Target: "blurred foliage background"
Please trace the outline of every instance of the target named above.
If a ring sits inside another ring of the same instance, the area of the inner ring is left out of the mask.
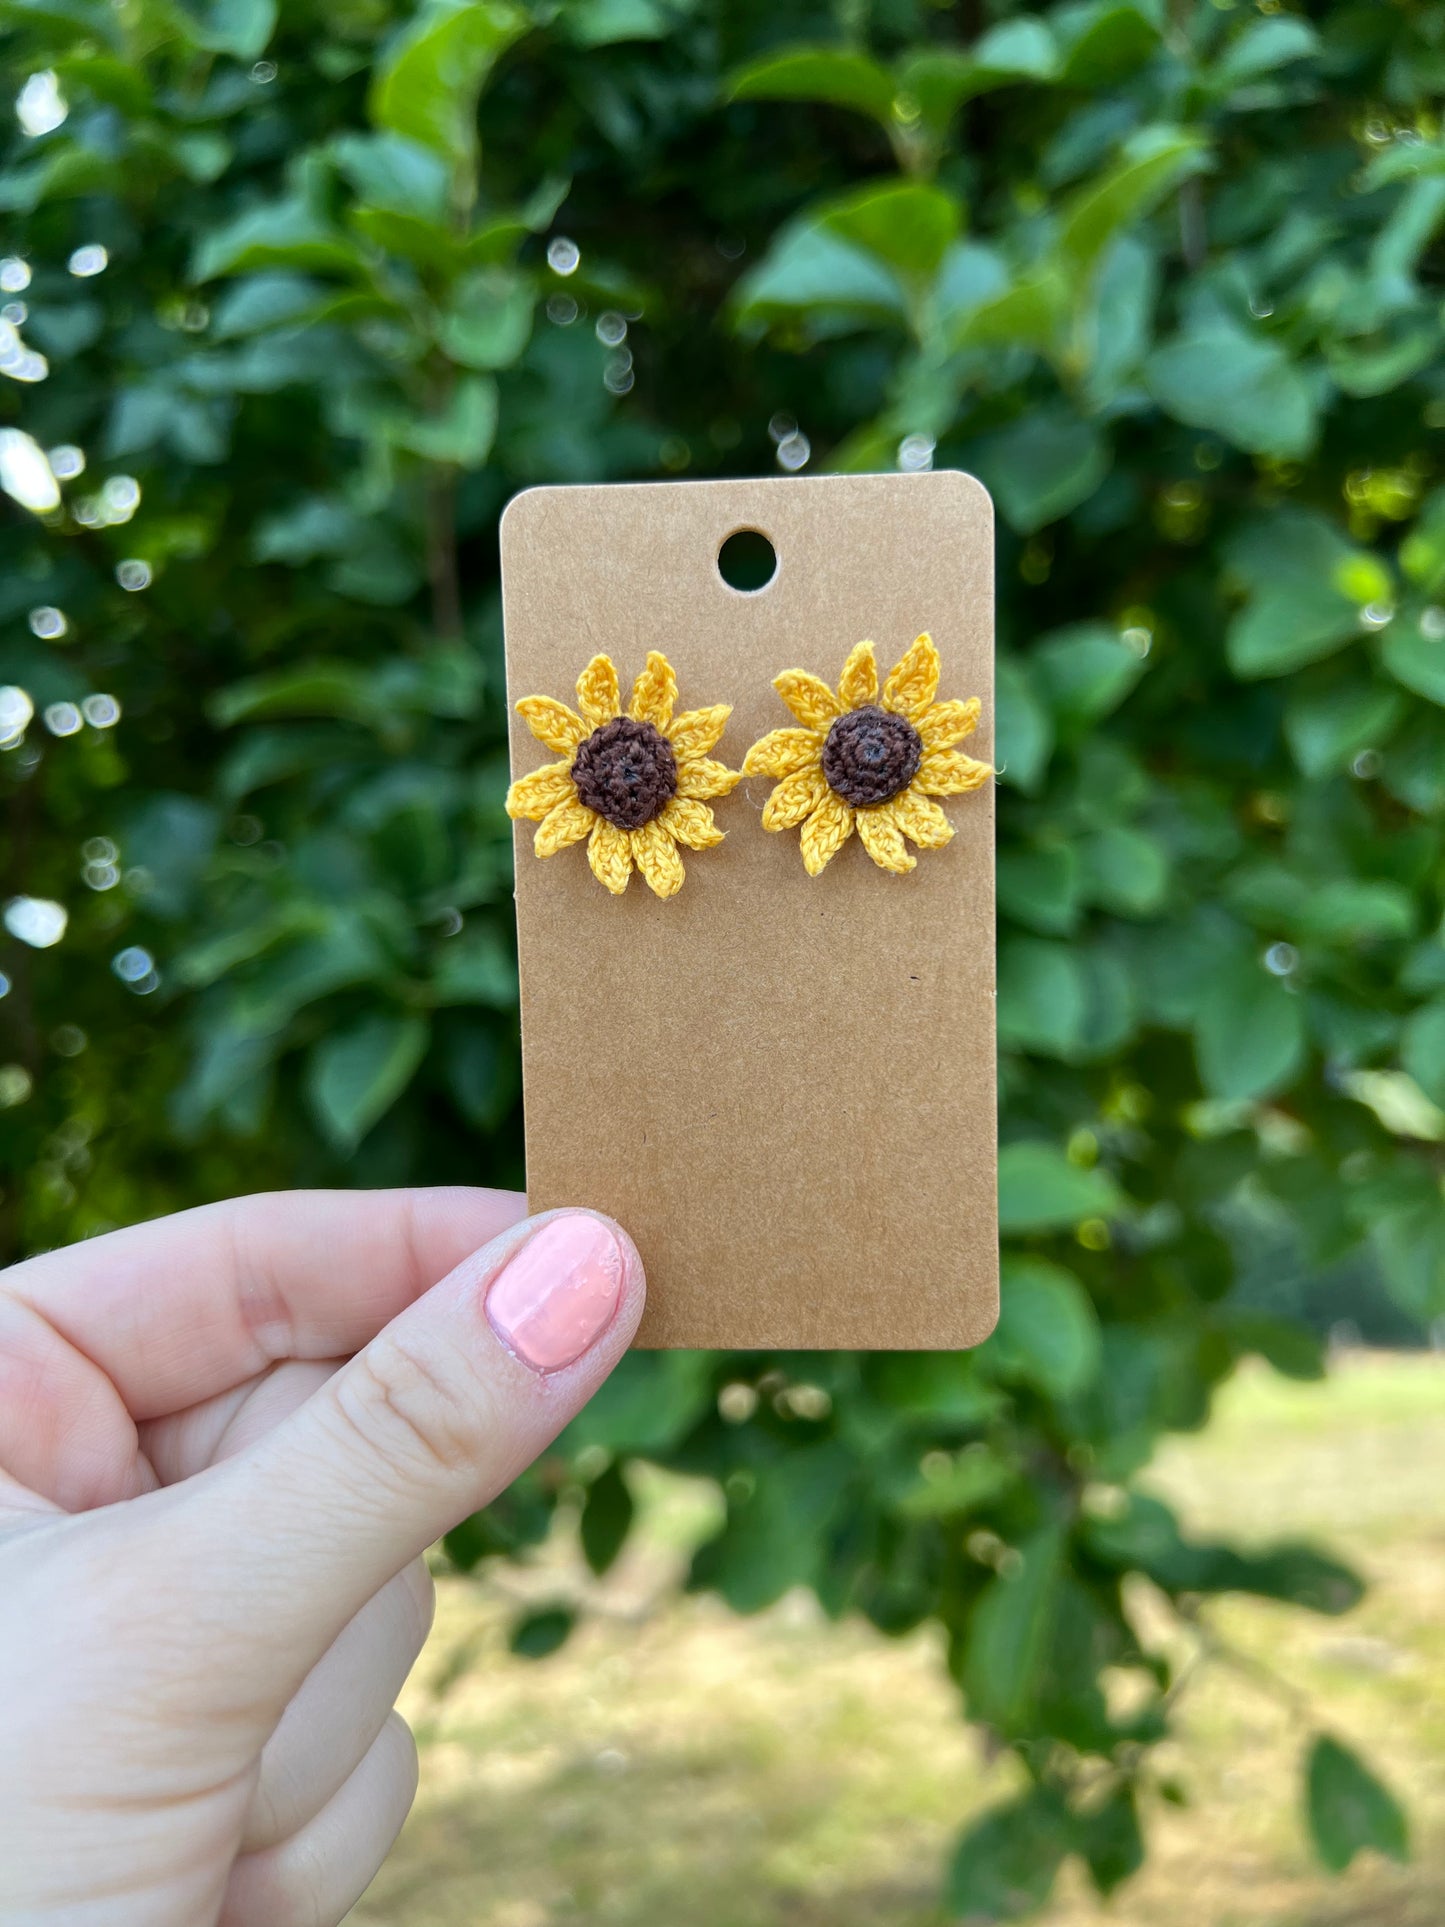
[[[460,1566],[537,1545],[561,1503],[600,1572],[627,1538],[638,1457],[719,1481],[727,1522],[693,1559],[691,1582],[750,1612],[797,1586],[891,1634],[940,1621],[963,1706],[1017,1761],[1010,1793],[964,1835],[947,1881],[956,1910],[998,1920],[1035,1910],[1070,1856],[1107,1892],[1139,1865],[1150,1807],[1188,1794],[1153,1765],[1183,1683],[1130,1608],[1141,1584],[1187,1625],[1227,1590],[1343,1612],[1358,1580],[1308,1547],[1193,1542],[1133,1481],[1163,1433],[1202,1425],[1215,1387],[1250,1353],[1300,1378],[1322,1370],[1322,1325],[1417,1341],[1445,1311],[1445,871],[1445,486],[1440,475],[1445,14],[1426,0],[1075,0],[1025,13],[1000,0],[733,0],[292,0],[0,0],[7,115],[0,141],[0,900],[0,1257],[243,1188],[522,1179],[494,527],[505,499],[530,482],[963,465],[990,484],[1000,512],[1000,1006],[1004,1311],[997,1336],[972,1356],[634,1356],[532,1476],[448,1541]],[[1404,1815],[1346,1738],[1319,1730],[1300,1754],[1307,1825],[1326,1864],[1408,1846]],[[520,1620],[517,1650],[545,1653],[569,1630],[562,1606]]]

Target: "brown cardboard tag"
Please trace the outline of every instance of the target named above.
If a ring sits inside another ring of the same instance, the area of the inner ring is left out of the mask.
[[[804,872],[797,830],[765,833],[759,819],[772,782],[751,777],[713,806],[726,842],[684,857],[688,877],[679,895],[659,901],[638,876],[615,898],[590,873],[585,843],[537,860],[531,823],[518,824],[516,865],[528,1191],[532,1210],[584,1204],[613,1214],[637,1240],[649,1281],[640,1344],[718,1348],[961,1348],[985,1338],[997,1314],[993,786],[942,801],[957,835],[902,877],[877,868],[855,835],[817,879]],[[734,712],[713,756],[736,769],[757,737],[792,722],[771,681],[788,668],[812,669],[834,688],[852,645],[871,638],[884,676],[921,631],[931,631],[943,661],[939,698],[983,698],[982,721],[963,749],[993,758],[992,515],[987,492],[967,475],[938,473],[532,489],[510,503],[501,525],[503,595],[510,702],[539,693],[573,704],[576,676],[598,651],[613,657],[625,694],[651,648],[664,651],[678,673],[680,709],[730,702]],[[716,563],[723,540],[742,528],[764,532],[779,558],[771,583],[753,594],[727,587]],[[512,714],[511,757],[518,776],[553,758]]]

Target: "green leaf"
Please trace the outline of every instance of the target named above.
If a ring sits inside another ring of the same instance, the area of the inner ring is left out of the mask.
[[[110,165],[102,154],[68,145],[55,149],[29,166],[8,169],[0,174],[0,212],[29,213],[46,202],[103,191],[112,184]]]
[[[1342,1872],[1362,1850],[1370,1849],[1403,1864],[1411,1857],[1407,1817],[1391,1793],[1353,1751],[1326,1734],[1315,1738],[1308,1756],[1305,1778],[1306,1807],[1310,1836],[1319,1859],[1331,1872]]]
[[[1223,318],[1203,322],[1156,349],[1145,362],[1144,381],[1157,403],[1176,419],[1194,427],[1212,430],[1246,451],[1284,458],[1303,456],[1313,444],[1316,432],[1316,407],[1310,390],[1282,343]]]
[[[1033,1385],[1051,1397],[1061,1399],[1074,1395],[1090,1383],[1100,1366],[1101,1350],[1098,1316],[1088,1295],[1074,1274],[1041,1259],[1006,1257],[1003,1264],[998,1325],[985,1351],[1001,1374]]]
[[[1402,616],[1392,624],[1384,639],[1381,656],[1384,666],[1398,683],[1440,706],[1445,706],[1445,639],[1425,634],[1418,617],[1412,620]]]
[[[1000,292],[978,302],[950,329],[949,344],[955,348],[987,346],[1026,347],[1045,352],[1055,341],[1067,321],[1072,300],[1068,278],[1056,268],[1047,264]]]
[[[437,1005],[481,1005],[503,1010],[515,1009],[518,996],[517,968],[511,939],[493,925],[483,924],[446,940],[438,955],[437,966],[430,986]]]
[[[971,1717],[985,1721],[1006,1736],[1031,1730],[1055,1624],[1065,1566],[1065,1535],[1056,1527],[1046,1527],[1017,1547],[1018,1566],[1002,1571],[985,1586],[970,1617],[960,1677]]]
[[[219,692],[210,702],[209,713],[219,728],[231,727],[240,722],[274,716],[330,716],[372,725],[384,719],[385,698],[374,677],[351,663],[322,661],[301,664],[247,680]]]
[[[328,224],[306,203],[294,199],[270,203],[253,209],[207,235],[197,246],[191,265],[191,278],[198,283],[247,270],[276,267],[348,274],[358,270],[362,262],[355,243]]]
[[[1140,1869],[1144,1861],[1145,1845],[1138,1815],[1136,1789],[1128,1782],[1117,1786],[1099,1806],[1077,1820],[1080,1846],[1096,1891],[1107,1896]]]
[[[218,341],[232,340],[313,317],[337,292],[328,284],[299,274],[275,271],[259,273],[238,281],[217,294],[211,313],[211,335]]]
[[[796,1448],[790,1455],[764,1467],[753,1490],[730,1501],[728,1519],[723,1532],[698,1550],[689,1582],[692,1589],[715,1588],[737,1612],[751,1613],[772,1604],[794,1585],[811,1583],[817,1578],[824,1537],[844,1499],[850,1470],[849,1458],[832,1442]]]
[[[139,867],[146,875],[145,906],[148,913],[169,920],[195,915],[198,897],[222,830],[222,819],[213,805],[199,798],[155,789],[145,794],[125,816],[123,827],[127,862]]]
[[[366,134],[350,133],[339,136],[329,150],[363,205],[418,217],[428,222],[445,223],[449,212],[451,178],[446,160],[429,146],[392,131]]]
[[[1073,1062],[1095,1062],[1116,1056],[1133,1037],[1139,1022],[1138,995],[1133,975],[1120,956],[1099,942],[1078,949],[1078,962],[1082,973],[1086,996],[1085,1016],[1079,1037],[1069,1055]]]
[[[1053,721],[1047,709],[1038,699],[1026,666],[1009,658],[1000,658],[996,670],[995,695],[995,751],[1001,779],[1029,795],[1036,794],[1042,782],[1053,747]]]
[[[537,1608],[522,1614],[513,1625],[509,1638],[509,1649],[514,1655],[534,1660],[549,1657],[564,1645],[576,1623],[576,1610],[569,1605],[551,1605]]]
[[[817,101],[849,108],[868,114],[886,126],[891,124],[896,85],[887,70],[865,55],[832,48],[803,46],[768,54],[737,71],[731,79],[731,99],[775,99]]]
[[[1058,410],[1031,409],[1013,426],[976,445],[972,466],[990,489],[1006,519],[1020,533],[1028,534],[1068,513],[1091,496],[1107,474],[1112,460],[1110,447],[1097,426]]]
[[[626,1355],[564,1432],[564,1443],[571,1449],[598,1445],[613,1453],[661,1454],[674,1450],[708,1410],[715,1409],[712,1376],[714,1355],[700,1352],[645,1353],[634,1350]]]
[[[104,309],[97,303],[79,302],[63,307],[50,307],[30,316],[26,335],[52,359],[72,358],[91,346],[102,336],[106,321]]]
[[[495,380],[479,375],[469,375],[457,381],[448,400],[436,412],[426,415],[411,413],[388,402],[378,404],[366,403],[338,410],[337,432],[353,434],[363,439],[378,438],[431,462],[451,464],[461,468],[481,468],[491,450],[497,425],[498,397]]]
[[[1324,1346],[1320,1338],[1305,1327],[1286,1319],[1240,1311],[1229,1316],[1227,1326],[1232,1343],[1242,1352],[1253,1352],[1264,1358],[1280,1375],[1305,1382],[1319,1382],[1326,1374]]]
[[[1248,601],[1230,625],[1225,643],[1230,667],[1241,678],[1276,677],[1333,653],[1360,630],[1357,601],[1339,587],[1339,577],[1356,553],[1337,529],[1323,518],[1296,510],[1265,515],[1230,543],[1226,558],[1249,590]]]
[[[1104,252],[1093,286],[1092,301],[1081,322],[1077,341],[1087,369],[1082,395],[1088,412],[1104,408],[1136,379],[1140,363],[1148,349],[1160,279],[1158,260],[1153,250],[1135,236],[1127,233],[1119,235]]]
[[[1445,999],[1438,999],[1417,1009],[1406,1022],[1401,1039],[1401,1061],[1405,1070],[1436,1105],[1445,1105]]]
[[[1116,1216],[1124,1203],[1112,1179],[1102,1170],[1082,1168],[1072,1163],[1054,1146],[1040,1142],[1019,1142],[1002,1146],[998,1157],[999,1229],[1003,1235],[1033,1234],[1073,1229],[1087,1218]]]
[[[1121,824],[1108,824],[1081,845],[1083,891],[1090,900],[1123,916],[1146,917],[1158,913],[1165,901],[1170,875],[1168,859],[1158,843],[1149,835]]]
[[[1053,27],[1065,50],[1060,79],[1067,87],[1100,88],[1140,67],[1158,48],[1161,28],[1160,9],[1144,0],[1139,4],[1116,4],[1114,0],[1082,0],[1081,4],[1064,5],[1052,15]]]
[[[557,23],[566,38],[576,45],[591,48],[637,41],[660,40],[677,31],[680,25],[697,10],[693,0],[568,0]]]
[[[1406,318],[1394,319],[1381,334],[1357,341],[1324,343],[1325,360],[1334,383],[1346,396],[1365,398],[1389,393],[1430,364],[1439,352],[1440,329],[1433,320],[1412,327]]]
[[[354,914],[342,912],[333,914],[315,913],[314,921],[322,925],[316,934],[274,952],[240,984],[231,985],[228,1017],[237,1034],[272,1035],[284,1029],[301,1010],[340,989],[363,985],[376,988],[392,969],[392,962],[372,928]]]
[[[932,303],[939,324],[950,337],[963,321],[983,304],[999,295],[1008,286],[1008,274],[1002,256],[992,248],[968,242],[959,242],[950,247],[945,256],[932,292]]]
[[[1058,50],[1046,23],[1029,15],[1002,22],[984,34],[970,50],[932,46],[907,56],[897,75],[900,95],[914,103],[923,122],[936,134],[944,134],[955,110],[966,100],[1024,80],[1050,80],[1058,69]]]
[[[1088,990],[1075,950],[1069,945],[1006,936],[999,950],[998,1041],[1002,1049],[1018,1049],[1065,1059],[1071,1058],[1082,1040],[1088,1005]]]
[[[889,182],[868,186],[829,205],[818,217],[822,226],[884,262],[904,278],[918,282],[934,279],[961,226],[960,210],[954,200],[939,188],[916,182]]]
[[[962,1836],[950,1867],[946,1897],[950,1913],[971,1922],[1006,1922],[1030,1917],[1047,1902],[1061,1865],[1076,1842],[1072,1817],[1058,1794],[1051,1787],[1036,1784],[1019,1796],[985,1811]]]
[[[1352,1610],[1364,1595],[1364,1585],[1352,1570],[1309,1545],[1285,1543],[1241,1554],[1228,1547],[1219,1549],[1220,1590],[1228,1588],[1282,1601],[1325,1615],[1338,1617]]]
[[[509,0],[426,0],[417,13],[388,43],[376,66],[368,104],[374,123],[407,136],[458,162],[470,162],[476,143],[475,119],[478,96],[494,65],[531,24],[525,12]]]
[[[1420,1323],[1427,1325],[1445,1314],[1445,1203],[1438,1187],[1426,1180],[1416,1195],[1380,1212],[1369,1225],[1369,1237],[1391,1298]]]
[[[444,1078],[465,1120],[483,1130],[494,1131],[503,1123],[517,1096],[516,1062],[489,1028],[474,1022],[461,1027],[448,1026],[440,1054]]]
[[[1357,678],[1321,689],[1293,694],[1284,715],[1285,736],[1300,770],[1312,779],[1346,770],[1360,751],[1386,745],[1406,713],[1406,702],[1398,691]]]
[[[1305,1060],[1305,1033],[1302,1000],[1252,958],[1242,958],[1232,966],[1214,973],[1201,998],[1195,1017],[1195,1052],[1201,1081],[1209,1095],[1231,1101],[1256,1100],[1276,1093],[1297,1075]]]
[[[237,60],[253,61],[265,50],[275,31],[278,13],[277,0],[212,0],[194,31],[197,44],[210,51],[228,54]]]
[[[1053,711],[1063,734],[1076,735],[1116,709],[1141,676],[1145,661],[1124,643],[1116,629],[1102,622],[1082,622],[1053,632],[1039,642],[1029,660],[1038,686]]]
[[[732,299],[737,322],[746,325],[798,317],[841,318],[858,324],[903,319],[907,308],[897,278],[874,256],[825,228],[808,223],[784,229],[762,262],[736,285]]]
[[[1335,944],[1396,940],[1413,935],[1418,919],[1418,906],[1412,893],[1399,885],[1377,879],[1334,878],[1302,889],[1298,912],[1291,920],[1291,928],[1301,936]]]
[[[618,1464],[614,1461],[588,1488],[579,1523],[579,1537],[585,1559],[591,1571],[599,1577],[612,1566],[627,1538],[635,1511],[631,1493]]]
[[[439,279],[450,279],[466,259],[465,246],[449,228],[427,217],[381,208],[356,206],[347,215],[348,226],[374,250],[433,271]]]
[[[152,111],[153,95],[145,71],[108,55],[92,51],[71,53],[54,59],[52,65],[62,84],[62,91],[68,97],[75,91],[83,90],[133,116],[144,117]]]
[[[1223,89],[1231,89],[1299,60],[1313,56],[1320,50],[1320,37],[1310,22],[1296,15],[1281,15],[1247,23],[1229,42],[1211,75],[1211,82]]]
[[[172,1126],[184,1141],[193,1142],[202,1136],[206,1126],[221,1122],[244,1135],[255,1135],[259,1123],[251,1107],[258,1098],[263,1106],[268,1096],[268,1075],[275,1053],[275,1039],[213,1026],[198,1041],[188,1073],[172,1093],[167,1112]]]
[[[911,1519],[954,1518],[987,1506],[1017,1484],[1017,1468],[995,1454],[983,1442],[975,1442],[950,1459],[945,1468],[932,1466],[904,1489],[897,1501],[899,1511]]]
[[[1383,771],[1383,781],[1388,793],[1407,807],[1429,819],[1445,813],[1445,720],[1432,711],[1409,718],[1392,745]]]
[[[323,1039],[309,1054],[306,1088],[313,1112],[330,1142],[343,1153],[350,1153],[403,1092],[417,1070],[428,1043],[428,1027],[423,1017],[378,1011]]]
[[[1404,574],[1424,594],[1431,595],[1445,587],[1445,489],[1437,489],[1424,501],[1416,524],[1400,545],[1400,563]]]
[[[1076,927],[1080,912],[1080,873],[1078,856],[1071,843],[1041,842],[1032,846],[1016,847],[1001,853],[997,860],[997,885],[999,906],[1006,918],[1045,933],[1067,934]]]
[[[458,286],[448,310],[443,316],[437,331],[438,345],[450,359],[472,369],[493,370],[513,365],[522,355],[532,332],[535,299],[530,285],[511,273],[494,269],[466,277]]]
[[[1048,22],[1036,16],[1020,14],[996,24],[980,36],[971,50],[971,58],[977,70],[990,75],[1047,80],[1053,77],[1058,67],[1058,48]]]
[[[1185,177],[1200,170],[1207,154],[1200,136],[1170,128],[1157,127],[1146,130],[1127,145],[1122,160],[1070,200],[1061,217],[1058,246],[1061,254],[1076,270],[1090,271],[1117,232],[1153,209]]]

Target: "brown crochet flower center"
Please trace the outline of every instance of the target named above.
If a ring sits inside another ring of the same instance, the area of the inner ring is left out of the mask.
[[[822,770],[830,788],[852,806],[865,807],[885,801],[905,789],[919,768],[923,752],[922,739],[907,719],[873,705],[853,709],[832,724],[823,749]]]
[[[580,802],[620,829],[636,830],[656,817],[676,794],[678,783],[676,756],[670,743],[653,724],[622,717],[602,725],[580,745],[570,769]]]

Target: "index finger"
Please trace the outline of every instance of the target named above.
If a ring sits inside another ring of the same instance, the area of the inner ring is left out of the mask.
[[[473,1251],[526,1214],[523,1194],[459,1186],[377,1191],[304,1191],[255,1195],[186,1211],[26,1261],[0,1275],[0,1292],[35,1312],[71,1349],[107,1376],[137,1423],[174,1412],[228,1389],[282,1359],[348,1356]]]

